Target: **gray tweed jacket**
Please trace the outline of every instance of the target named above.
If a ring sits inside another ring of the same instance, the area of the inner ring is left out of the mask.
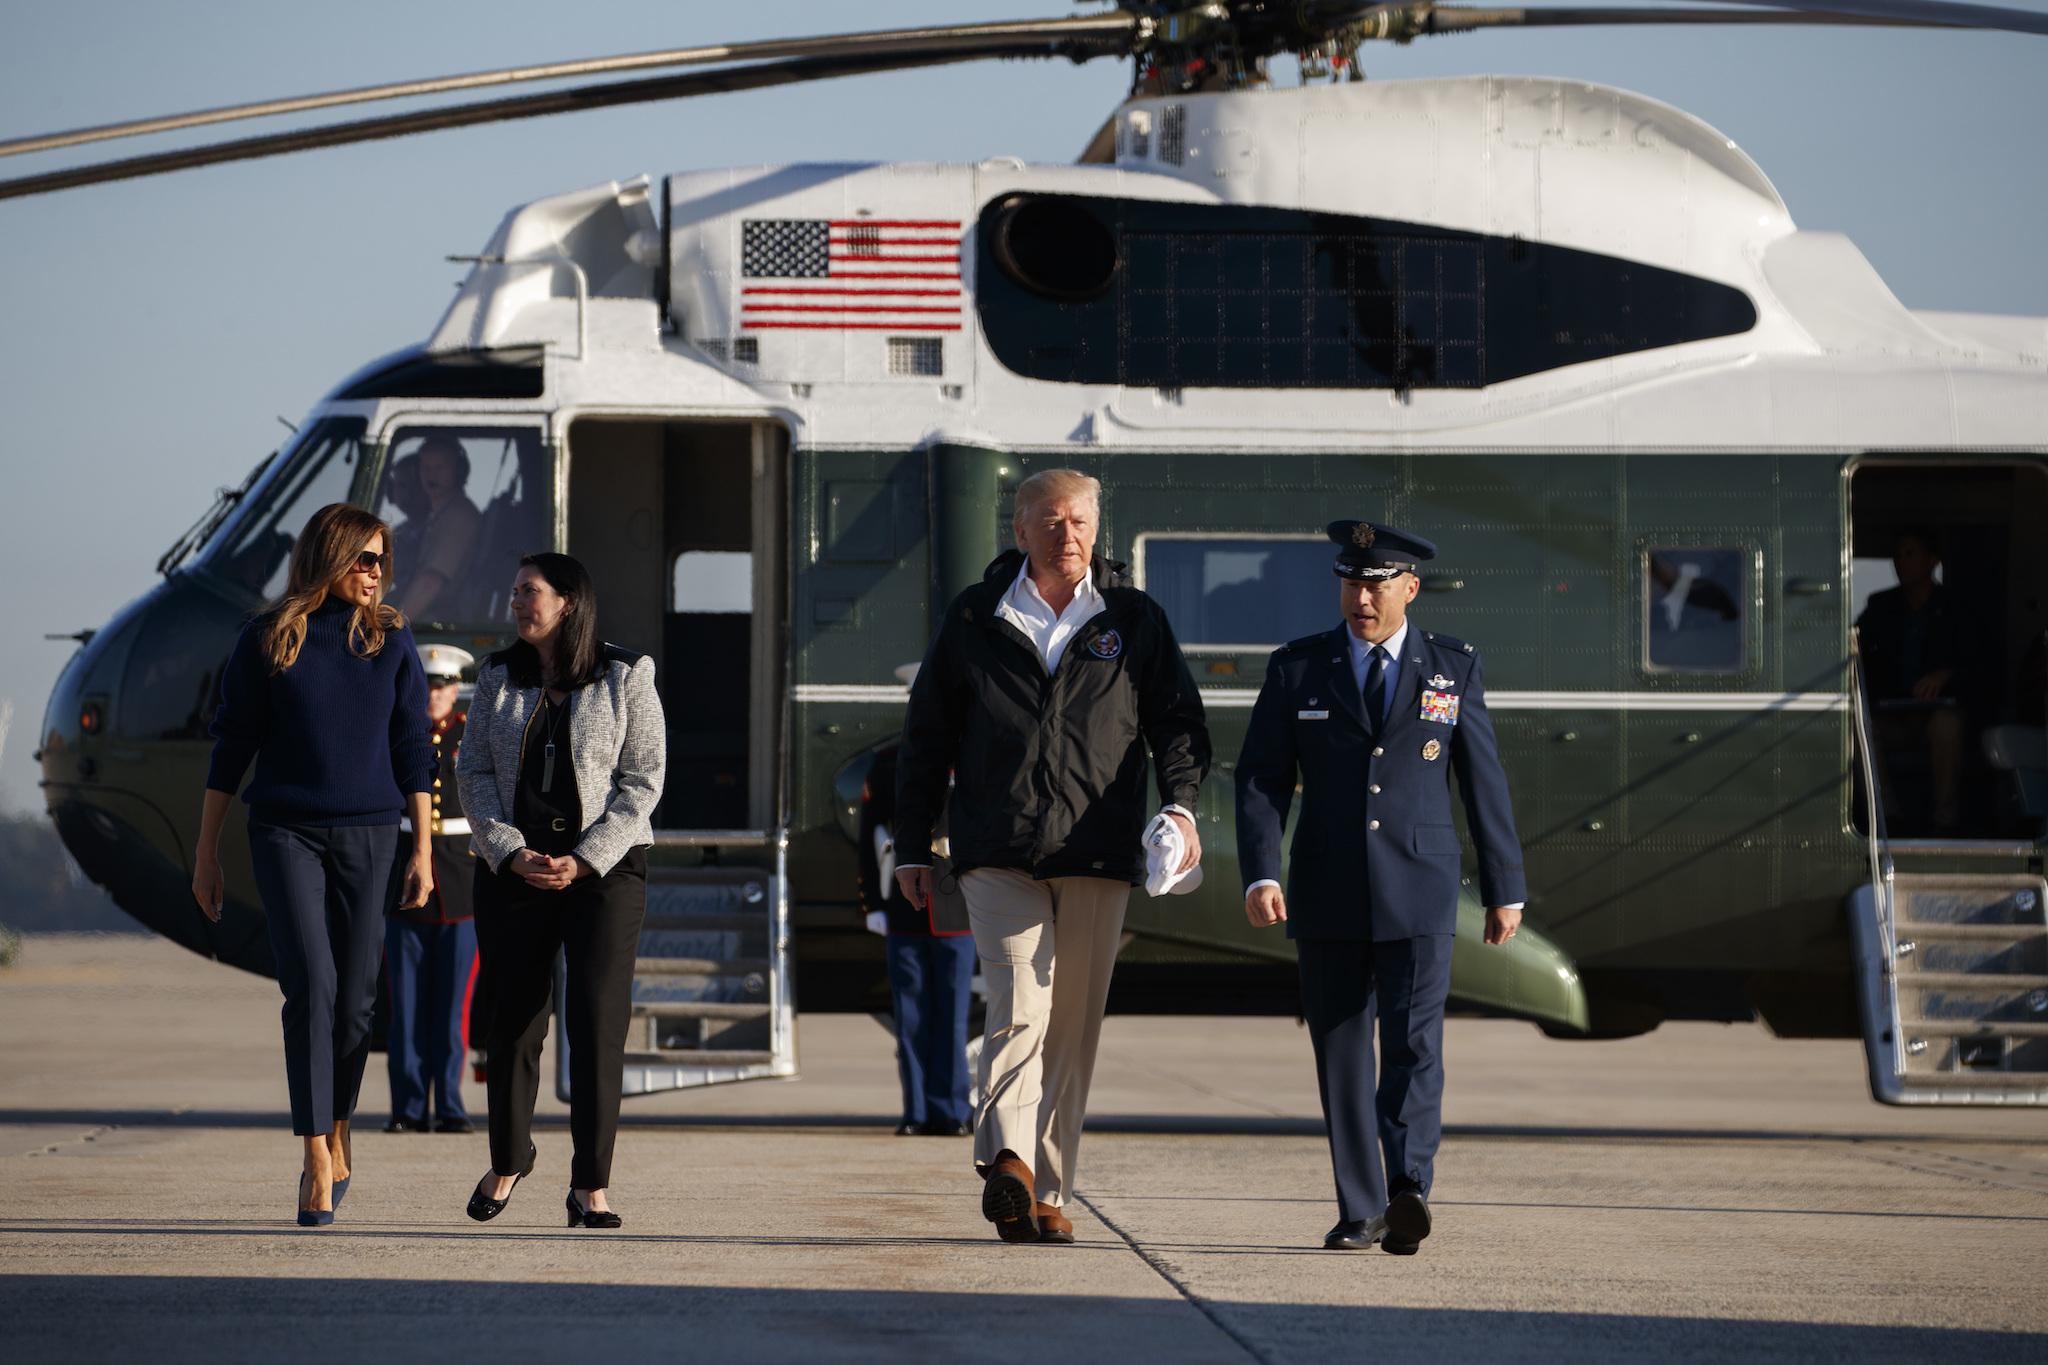
[[[570,749],[582,810],[583,831],[573,852],[600,875],[608,873],[633,847],[652,844],[651,816],[663,790],[666,749],[665,722],[652,659],[606,644],[604,668],[597,680],[571,694],[569,704]],[[512,686],[504,665],[486,661],[478,674],[455,774],[463,806],[471,825],[471,848],[495,870],[526,844],[512,817],[523,739],[540,700],[541,688]]]

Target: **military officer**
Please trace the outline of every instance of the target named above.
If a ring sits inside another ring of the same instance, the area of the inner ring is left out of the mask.
[[[1368,521],[1331,522],[1343,623],[1333,630],[1291,642],[1273,653],[1236,769],[1237,829],[1249,921],[1259,927],[1284,922],[1297,947],[1304,1014],[1312,1038],[1337,1187],[1339,1218],[1323,1245],[1412,1255],[1431,1228],[1428,1199],[1439,1136],[1443,1073],[1441,1044],[1461,863],[1446,775],[1455,770],[1477,856],[1487,944],[1503,944],[1516,933],[1526,892],[1508,788],[1483,696],[1479,658],[1471,645],[1410,624],[1406,609],[1418,592],[1417,567],[1436,555],[1428,540]],[[1299,782],[1302,801],[1285,894],[1280,886],[1282,832]],[[1379,1017],[1380,1075],[1375,1089],[1372,1024]]]
[[[443,643],[418,647],[428,686],[428,712],[436,765],[431,791],[432,845],[436,887],[424,906],[409,911],[394,904],[386,919],[386,972],[390,993],[387,1057],[393,1109],[386,1131],[472,1132],[461,1091],[467,1018],[476,981],[478,958],[471,900],[472,874],[468,823],[462,814],[454,773],[467,715],[458,703],[461,676],[476,663],[469,652]]]

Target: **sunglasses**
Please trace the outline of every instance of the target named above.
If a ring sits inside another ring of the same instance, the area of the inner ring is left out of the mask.
[[[377,554],[366,549],[359,552],[354,561],[354,571],[362,573],[368,573],[375,569],[388,573],[390,566],[390,556],[386,554]]]

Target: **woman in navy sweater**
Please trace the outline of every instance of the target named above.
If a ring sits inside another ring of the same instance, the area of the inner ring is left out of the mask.
[[[284,998],[282,1016],[293,1131],[305,1140],[296,1214],[299,1226],[329,1225],[351,1179],[349,1125],[365,1068],[392,865],[399,853],[399,820],[409,805],[413,837],[401,898],[407,908],[422,905],[432,889],[430,788],[433,769],[423,669],[403,617],[381,599],[390,568],[390,528],[362,509],[335,503],[316,512],[293,547],[286,593],[243,630],[223,673],[192,886],[202,912],[218,922],[225,889],[217,848],[230,799],[253,760],[256,774],[244,793],[255,877]]]

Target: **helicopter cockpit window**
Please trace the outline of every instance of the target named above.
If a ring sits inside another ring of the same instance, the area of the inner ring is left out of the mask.
[[[285,586],[292,545],[310,517],[324,505],[347,501],[360,466],[365,422],[354,418],[328,418],[306,429],[285,455],[275,460],[202,552],[200,561],[207,570],[269,601],[280,595]]]
[[[1644,579],[1648,667],[1656,671],[1737,672],[1745,665],[1744,604],[1748,596],[1749,567],[1755,558],[1750,551],[1732,548],[1652,548],[1646,552]]]
[[[481,625],[503,622],[510,585],[522,555],[548,547],[545,512],[548,477],[546,450],[537,428],[418,426],[398,429],[392,437],[378,491],[378,513],[393,529],[393,563],[389,599],[415,623]]]
[[[1164,608],[1180,643],[1191,650],[1263,650],[1338,624],[1335,595],[1301,591],[1302,586],[1328,578],[1331,555],[1326,537],[1147,534],[1139,537],[1135,549],[1139,585]]]

